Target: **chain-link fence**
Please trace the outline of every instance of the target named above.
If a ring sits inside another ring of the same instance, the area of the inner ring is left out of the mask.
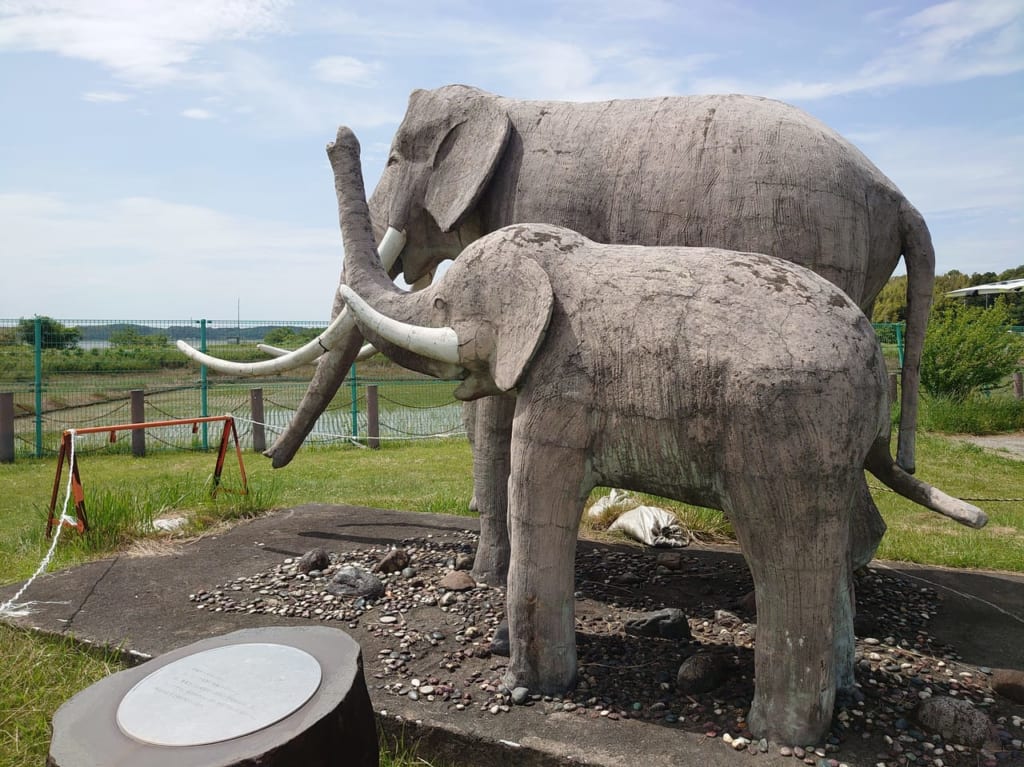
[[[131,422],[131,391],[143,391],[145,421],[155,421],[230,414],[236,417],[245,446],[251,446],[253,389],[259,390],[268,442],[288,423],[307,387],[313,366],[281,376],[236,378],[212,372],[189,361],[173,344],[180,339],[215,356],[236,361],[255,361],[269,358],[257,343],[292,349],[315,337],[324,327],[314,322],[56,320],[40,317],[17,320],[0,320],[0,394],[12,394],[16,456],[41,456],[56,453],[63,430]],[[307,439],[307,444],[328,444],[364,438],[367,434],[366,385],[378,385],[380,439],[413,439],[462,434],[461,404],[451,395],[458,382],[437,381],[399,368],[378,356],[355,367]],[[147,448],[202,449],[217,445],[217,433],[208,434],[205,424],[194,431],[187,426],[147,430]],[[94,435],[81,449],[111,449],[108,435]]]

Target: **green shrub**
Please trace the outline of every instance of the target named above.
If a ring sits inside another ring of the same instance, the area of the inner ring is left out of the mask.
[[[923,351],[921,367],[921,387],[930,397],[962,402],[970,395],[981,388],[998,384],[1016,368],[1024,349],[1019,337],[1007,331],[1009,317],[1005,304],[999,301],[996,306],[990,309],[952,305],[934,315],[929,325]]]

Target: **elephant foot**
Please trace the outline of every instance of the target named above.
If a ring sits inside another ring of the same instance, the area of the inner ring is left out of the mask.
[[[498,547],[486,545],[482,537],[478,545],[471,574],[478,583],[484,583],[492,587],[506,587],[509,565],[509,552],[507,547]]]

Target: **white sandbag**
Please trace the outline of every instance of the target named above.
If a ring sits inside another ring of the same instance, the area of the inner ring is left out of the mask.
[[[588,516],[592,518],[600,517],[607,509],[615,507],[628,508],[637,507],[640,501],[626,491],[618,489],[612,489],[609,494],[598,499],[587,511]]]
[[[651,506],[638,506],[620,515],[612,524],[608,530],[618,530],[633,538],[650,546],[661,547],[680,547],[686,545],[688,536],[680,525],[675,515],[664,509]]]

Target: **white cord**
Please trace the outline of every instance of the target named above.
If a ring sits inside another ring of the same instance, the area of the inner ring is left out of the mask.
[[[0,606],[0,616],[20,617],[30,613],[29,607],[35,602],[18,603],[19,599],[37,578],[46,570],[53,558],[65,522],[73,524],[77,523],[76,519],[67,515],[67,510],[71,495],[71,490],[75,452],[75,430],[71,429],[68,433],[70,437],[70,451],[65,499],[59,520],[57,522],[57,528],[48,551],[36,571],[23,585],[12,598]]]

